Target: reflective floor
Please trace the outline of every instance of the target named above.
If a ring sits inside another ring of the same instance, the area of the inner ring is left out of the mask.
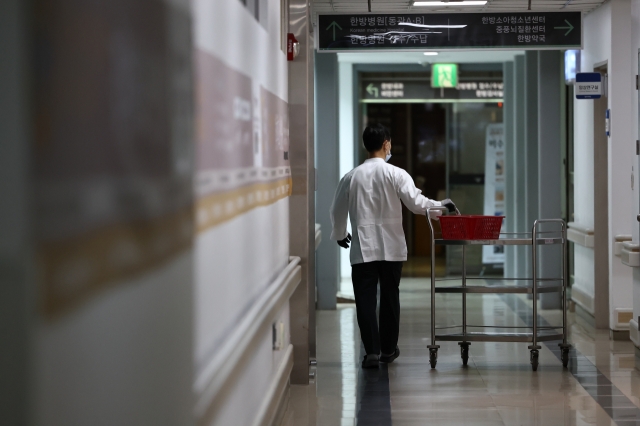
[[[317,311],[317,366],[315,382],[309,386],[292,386],[290,426],[314,425],[625,425],[640,424],[640,374],[635,368],[634,345],[630,342],[611,342],[607,331],[597,331],[573,314],[569,314],[569,339],[573,347],[569,367],[563,370],[556,342],[542,343],[537,373],[531,370],[528,343],[471,343],[467,368],[462,365],[457,342],[438,342],[441,346],[436,369],[430,369],[426,345],[430,343],[430,303],[429,280],[420,278],[403,278],[401,285],[401,304],[400,357],[393,363],[374,370],[362,370],[359,366],[363,356],[353,303],[340,305],[336,311]],[[504,327],[526,326],[531,323],[531,300],[524,295],[468,295],[468,324]],[[442,294],[436,300],[436,326],[445,327],[461,324],[461,295]],[[556,326],[561,324],[560,310],[540,311],[538,324]]]

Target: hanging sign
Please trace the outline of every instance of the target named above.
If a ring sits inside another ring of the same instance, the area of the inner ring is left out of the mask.
[[[576,81],[574,87],[575,89],[576,99],[599,99],[602,95],[602,75],[597,72],[591,72],[587,73],[576,73]]]
[[[393,50],[460,49],[465,48],[498,49],[511,48],[521,50],[532,49],[582,49],[582,12],[540,12],[530,13],[514,12],[512,13],[443,13],[421,14],[318,14],[318,42],[317,47],[319,51],[370,50],[389,49]]]
[[[456,88],[458,85],[458,64],[453,64],[437,63],[432,65],[432,71],[431,88]]]

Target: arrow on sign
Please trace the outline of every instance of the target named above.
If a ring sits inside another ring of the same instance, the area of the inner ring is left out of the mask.
[[[568,26],[566,27],[554,27],[554,29],[566,29],[568,30],[565,34],[566,37],[574,28],[566,19],[565,21]]]
[[[325,29],[328,30],[332,28],[333,28],[333,41],[335,41],[335,35],[336,27],[341,30],[343,29],[338,25],[336,21],[334,21]]]
[[[376,98],[378,97],[379,89],[376,87],[375,87],[373,83],[372,83],[367,86],[366,91],[371,95],[376,97]],[[375,96],[374,94],[375,92]]]

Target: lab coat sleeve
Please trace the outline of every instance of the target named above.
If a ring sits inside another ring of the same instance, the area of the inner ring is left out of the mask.
[[[422,191],[416,187],[410,175],[405,171],[398,168],[396,171],[396,181],[398,196],[406,207],[415,214],[425,215],[429,207],[441,207],[441,202],[429,199],[421,194]],[[431,218],[436,218],[442,214],[440,210],[431,212]]]
[[[347,224],[349,205],[348,192],[351,180],[350,175],[346,175],[340,181],[335,193],[333,202],[330,211],[330,216],[332,224],[332,230],[330,238],[332,240],[340,241],[347,237]]]

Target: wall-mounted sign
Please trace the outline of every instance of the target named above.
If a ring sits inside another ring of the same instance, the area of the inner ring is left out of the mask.
[[[599,99],[602,95],[602,75],[597,72],[592,72],[588,73],[576,73],[576,81],[574,87],[575,89],[576,99]]]
[[[503,81],[470,81],[458,82],[457,87],[440,89],[436,89],[432,88],[427,79],[419,80],[415,80],[373,81],[364,79],[360,97],[363,102],[377,102],[402,100],[407,101],[432,100],[442,99],[467,100],[481,100],[502,101],[503,97]]]
[[[483,48],[491,49],[512,48],[520,50],[533,49],[582,49],[582,12],[546,12],[524,13],[514,12],[512,13],[445,13],[423,14],[318,14],[318,42],[317,47],[319,51],[364,50],[376,50],[381,49],[404,50]]]
[[[458,83],[458,64],[451,64],[437,63],[432,65],[431,74],[431,88],[453,88],[457,87]]]

